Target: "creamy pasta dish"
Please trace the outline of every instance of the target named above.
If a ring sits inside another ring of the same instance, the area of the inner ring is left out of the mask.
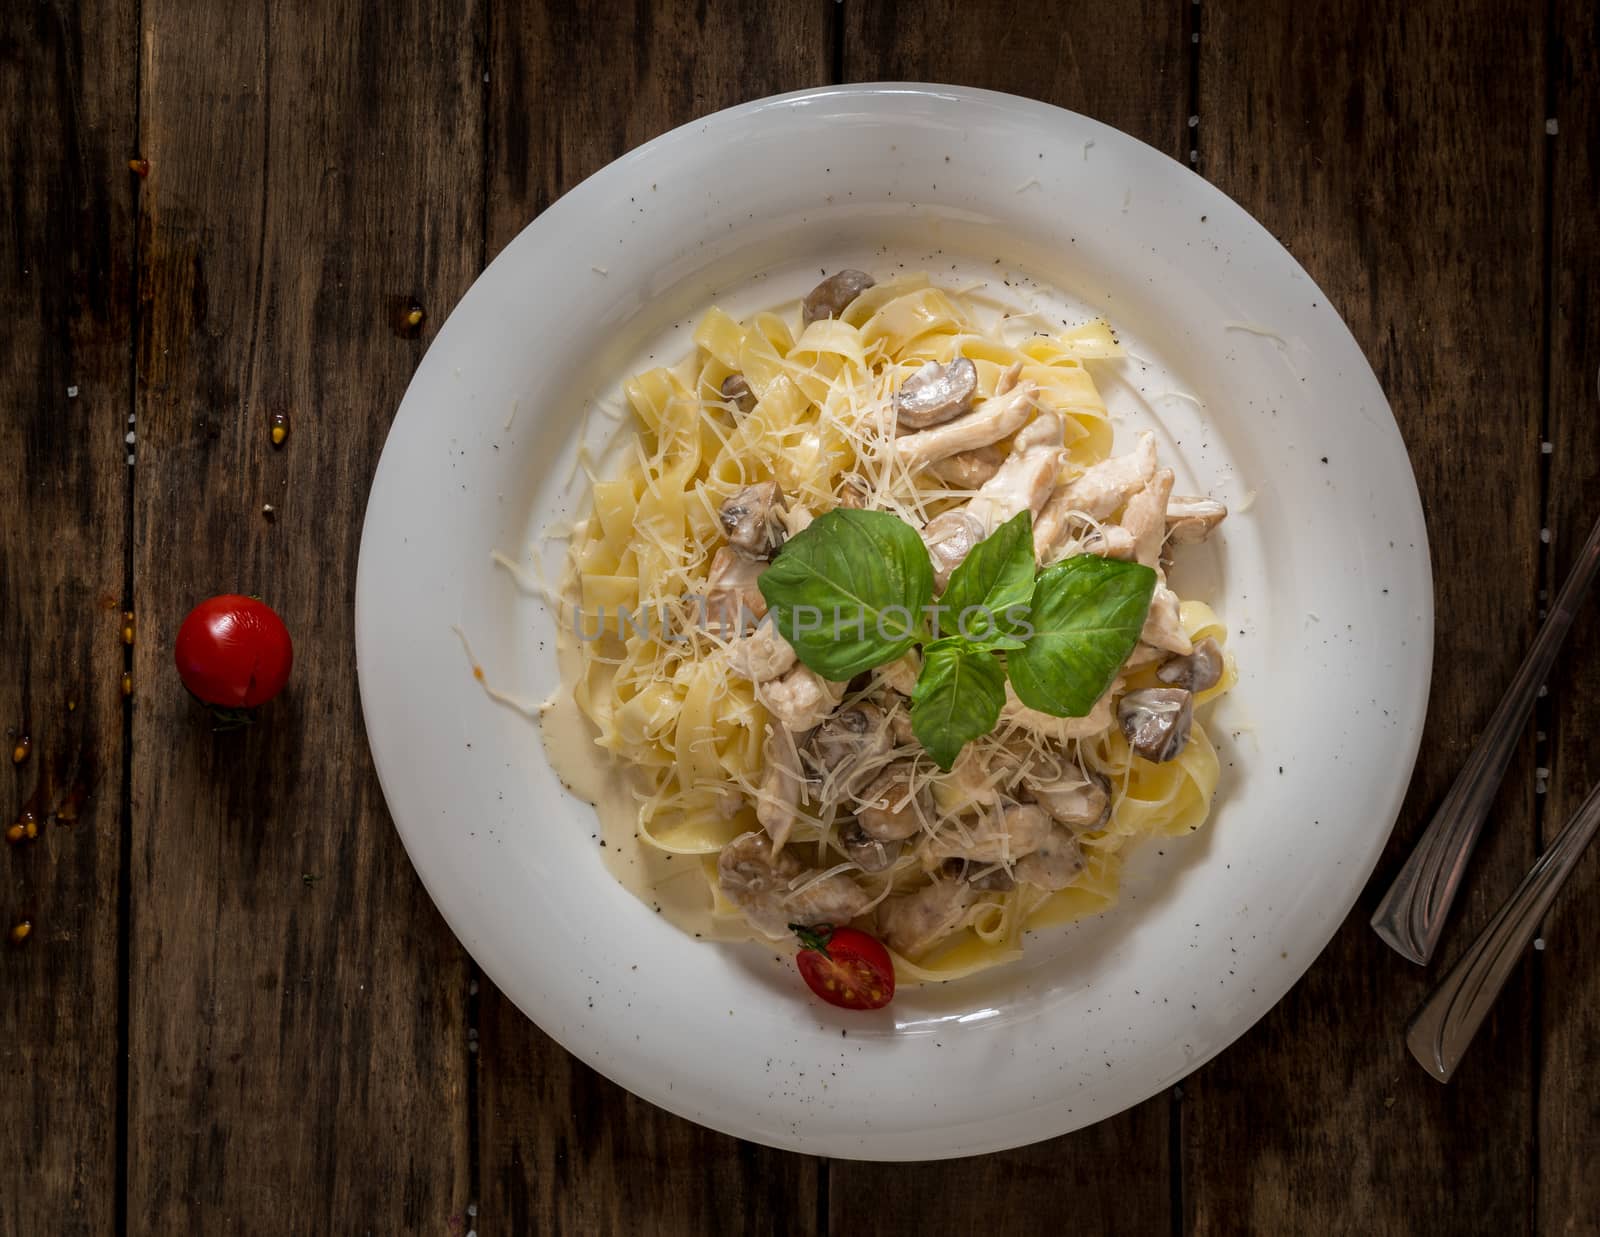
[[[691,355],[626,383],[631,416],[621,468],[592,480],[592,510],[574,532],[562,587],[565,691],[584,717],[585,738],[609,755],[610,793],[623,798],[638,848],[635,890],[650,901],[670,882],[678,906],[697,906],[699,935],[785,939],[850,927],[883,943],[900,982],[955,979],[1020,957],[1025,931],[1104,910],[1115,900],[1124,857],[1139,839],[1189,833],[1206,822],[1220,766],[1204,724],[1207,705],[1235,682],[1224,626],[1205,602],[1176,596],[1166,578],[1174,556],[1212,534],[1227,512],[1211,498],[1178,496],[1151,434],[1139,434],[1119,452],[1092,370],[1124,355],[1105,322],[1061,329],[920,275],[882,280],[849,269],[826,278],[799,305],[738,320],[713,307],[698,325]]]

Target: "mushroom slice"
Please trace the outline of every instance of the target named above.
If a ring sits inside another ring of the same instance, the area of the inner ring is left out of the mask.
[[[953,455],[930,466],[930,471],[943,483],[953,489],[976,490],[997,473],[1005,457],[992,444]]]
[[[1070,885],[1084,869],[1085,863],[1079,843],[1071,830],[1058,826],[1053,828],[1041,846],[1015,863],[1014,872],[1016,881],[1056,892]]]
[[[866,833],[856,821],[843,826],[838,835],[839,846],[848,859],[866,872],[875,873],[883,871],[893,865],[902,850],[902,841],[881,841]]]
[[[875,280],[864,272],[853,269],[845,269],[825,278],[808,293],[802,303],[802,323],[808,327],[814,321],[841,316],[846,307],[863,292],[875,284]]]
[[[808,740],[802,753],[809,766],[837,788],[836,797],[853,793],[864,777],[868,777],[885,762],[893,742],[883,710],[872,704],[862,702],[834,712],[820,724]]]
[[[1074,769],[1061,776],[1046,780],[1025,773],[1023,783],[1034,799],[1056,823],[1081,831],[1093,831],[1103,827],[1109,818],[1111,810],[1109,786],[1105,778],[1096,772],[1080,777]]]
[[[751,925],[772,939],[787,937],[789,924],[844,923],[864,913],[872,898],[843,872],[817,879],[820,873],[803,865],[791,852],[779,852],[764,833],[751,831],[735,838],[722,848],[718,860],[718,885],[725,897],[742,911]]]
[[[1148,688],[1124,694],[1118,705],[1118,719],[1122,730],[1135,754],[1156,763],[1169,761],[1181,753],[1188,739],[1192,722],[1192,693],[1180,688]]]
[[[719,389],[722,398],[730,403],[741,413],[747,415],[754,411],[757,400],[744,375],[740,373],[733,373],[722,382]]]
[[[757,581],[768,565],[729,546],[718,548],[709,569],[705,602],[707,623],[725,637],[729,638],[744,631],[748,620],[762,618],[767,612],[767,604],[759,589]]]
[[[833,712],[843,695],[847,685],[826,680],[802,664],[797,664],[779,678],[759,685],[758,696],[776,720],[792,733],[798,734],[811,730]]]
[[[736,492],[722,503],[718,517],[732,547],[758,558],[767,557],[781,546],[785,538],[783,515],[785,505],[782,492],[776,481],[765,481],[748,486]]]
[[[1015,887],[1015,880],[1011,872],[1003,865],[974,865],[960,859],[952,859],[945,862],[942,868],[943,873],[949,877],[963,880],[974,889],[989,892],[1007,892]]]
[[[950,576],[975,546],[987,535],[982,523],[963,508],[955,508],[932,518],[920,532],[932,563],[936,588],[941,591],[946,587]]]
[[[759,622],[754,632],[729,645],[729,666],[735,672],[757,684],[768,682],[788,672],[798,661],[792,645],[778,633],[773,621]]]
[[[942,425],[905,435],[896,440],[896,449],[900,462],[912,473],[956,454],[993,444],[1013,434],[1027,422],[1035,406],[1037,386],[1026,380],[1005,394],[987,398],[969,414]]]
[[[866,834],[877,841],[900,841],[917,833],[921,825],[922,814],[918,810],[918,796],[923,792],[913,789],[914,761],[906,759],[890,763],[861,794],[862,805],[857,808],[857,825]]]
[[[1165,513],[1166,537],[1170,544],[1191,544],[1204,541],[1227,515],[1226,505],[1207,497],[1171,495],[1168,500]]]
[[[977,892],[966,881],[939,879],[913,893],[889,898],[878,909],[878,925],[886,944],[907,958],[915,961],[941,940],[959,927],[977,896]]]
[[[957,858],[979,863],[998,863],[1012,861],[1037,849],[1049,833],[1051,821],[1045,810],[1035,804],[1010,803],[1003,808],[997,820],[993,814],[987,812],[975,825],[965,828],[965,838],[954,828],[948,826],[927,845],[927,858],[934,860]]]
[[[894,399],[898,425],[905,429],[920,430],[949,421],[970,411],[977,389],[976,367],[970,359],[959,357],[945,365],[931,359],[904,380]]]
[[[1214,638],[1207,637],[1194,646],[1193,652],[1187,656],[1169,659],[1156,670],[1156,677],[1162,682],[1196,694],[1216,685],[1221,679],[1224,665],[1222,651]]]

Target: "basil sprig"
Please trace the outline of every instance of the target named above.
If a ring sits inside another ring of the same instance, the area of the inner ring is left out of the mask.
[[[1104,693],[1138,640],[1156,583],[1155,572],[1142,565],[1081,554],[1035,575],[1031,515],[1026,509],[973,548],[952,574],[938,606],[933,605],[933,572],[927,550],[914,528],[890,513],[837,508],[788,541],[758,582],[776,626],[804,665],[832,681],[843,681],[923,646],[923,665],[912,696],[911,721],[914,734],[942,769],[949,770],[966,743],[993,730],[1004,702],[1007,674],[1023,704],[1055,716],[1084,716]]]

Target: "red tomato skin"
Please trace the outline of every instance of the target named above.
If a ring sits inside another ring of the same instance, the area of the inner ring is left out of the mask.
[[[867,1010],[882,1008],[892,1000],[896,988],[892,962],[885,947],[872,936],[851,928],[823,929],[801,931],[802,947],[796,957],[797,968],[813,993],[827,1003],[846,1009]],[[822,939],[822,948],[808,942],[813,937]]]
[[[290,636],[279,615],[259,599],[229,593],[205,600],[191,611],[179,629],[174,651],[176,667],[186,688],[204,703],[225,708],[254,708],[269,701],[283,689],[292,668],[293,650]]]

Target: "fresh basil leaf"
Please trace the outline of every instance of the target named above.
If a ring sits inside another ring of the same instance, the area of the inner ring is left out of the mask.
[[[1025,509],[972,548],[952,573],[940,602],[944,616],[940,621],[941,634],[958,633],[970,643],[982,644],[991,633],[1009,632],[1004,615],[1009,608],[1028,606],[1034,590],[1035,563],[1031,511]]]
[[[913,691],[911,714],[912,731],[942,770],[949,771],[966,743],[995,729],[1004,700],[1005,670],[991,653],[972,650],[957,640],[942,640],[925,647],[923,665]]]
[[[1034,630],[1024,647],[1008,654],[1007,666],[1015,693],[1027,706],[1061,718],[1085,716],[1110,685],[1136,644],[1146,618],[1156,582],[1155,572],[1147,566],[1081,554],[1050,567],[1038,577],[1029,620]]]
[[[923,615],[933,593],[933,573],[927,550],[915,529],[891,513],[838,508],[817,518],[810,526],[789,540],[757,582],[780,631],[804,665],[836,683],[898,658],[924,637]]]

